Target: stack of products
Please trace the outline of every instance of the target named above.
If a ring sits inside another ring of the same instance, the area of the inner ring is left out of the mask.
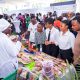
[[[36,54],[38,53],[32,54],[30,54],[26,52],[25,54],[25,52],[21,52],[18,56],[18,60],[20,64],[21,63],[24,65],[22,66],[29,70],[29,72],[33,73],[33,74],[41,76],[42,74],[43,77],[46,76],[45,78],[49,79],[47,80],[53,80],[48,78],[51,78],[49,77],[55,78],[56,76],[60,76],[61,77],[67,68],[67,64],[62,60],[58,58],[52,57],[44,53],[40,53]],[[46,69],[48,69],[50,70],[46,72]],[[23,74],[26,72],[22,72]],[[24,75],[23,77],[25,78]],[[31,79],[34,80],[36,79]],[[48,61],[48,65],[47,63]]]

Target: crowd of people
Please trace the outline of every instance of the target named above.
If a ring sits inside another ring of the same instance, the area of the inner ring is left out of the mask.
[[[17,60],[17,54],[18,54],[21,47],[21,43],[19,42],[18,41],[16,45],[12,44],[14,43],[7,37],[7,35],[10,31],[10,35],[11,33],[15,33],[20,36],[24,35],[26,39],[30,41],[30,44],[35,44],[37,47],[39,51],[45,52],[45,53],[57,58],[57,57],[63,59],[64,61],[68,60],[69,63],[72,63],[76,65],[76,64],[80,64],[80,13],[73,14],[75,13],[70,12],[63,14],[62,15],[58,17],[56,11],[53,12],[55,13],[50,12],[46,15],[42,15],[41,13],[33,14],[27,14],[27,13],[23,15],[21,13],[17,14],[19,15],[13,14],[10,16],[6,15],[8,14],[0,15],[0,66],[0,78],[4,78],[7,74],[15,69],[17,69],[18,65]],[[6,63],[6,67],[5,65]],[[3,68],[4,66],[4,70]]]

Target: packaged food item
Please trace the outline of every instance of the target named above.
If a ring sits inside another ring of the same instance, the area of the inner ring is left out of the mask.
[[[20,68],[22,67],[18,68],[17,73],[20,74],[22,73],[22,68]]]
[[[49,79],[50,80],[54,80],[55,78],[54,77],[54,73],[52,71],[53,66],[53,62],[51,61],[44,61],[43,64],[42,74],[48,77]]]
[[[27,64],[29,63],[25,61],[20,58],[18,58],[18,62],[22,63],[23,64]]]
[[[29,71],[26,75],[26,80],[34,80],[34,77],[33,76]]]
[[[67,64],[65,63],[61,63],[62,66],[67,67]]]
[[[23,68],[19,69],[19,72],[22,72],[20,73],[20,77],[21,79],[19,80],[36,80],[36,78],[37,78],[39,74],[36,74],[29,70],[28,68],[22,67]],[[22,69],[23,70],[21,70],[21,69]]]

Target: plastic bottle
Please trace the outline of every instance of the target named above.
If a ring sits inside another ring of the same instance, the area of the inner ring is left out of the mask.
[[[44,61],[43,64],[43,74],[47,76],[49,79],[50,80],[54,80],[54,73],[52,72],[53,62],[51,61]]]

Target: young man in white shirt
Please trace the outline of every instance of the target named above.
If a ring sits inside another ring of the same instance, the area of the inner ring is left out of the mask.
[[[45,42],[46,48],[46,53],[52,56],[57,57],[58,55],[58,45],[57,47],[59,34],[58,28],[57,30],[53,25],[54,20],[52,18],[48,18],[47,20],[46,18],[46,25],[45,23],[46,31],[46,36],[47,38]]]
[[[64,61],[68,60],[69,63],[72,63],[73,61],[73,56],[72,49],[74,45],[75,37],[73,33],[69,31],[68,26],[69,28],[69,21],[67,20],[63,20],[61,23],[60,32],[61,30],[58,43],[59,47],[59,51],[61,59],[66,60]]]
[[[31,43],[35,43],[35,32],[37,31],[37,27],[38,23],[36,20],[36,18],[33,14],[31,17],[31,23],[29,24],[28,31],[30,35],[29,36],[29,40]]]

